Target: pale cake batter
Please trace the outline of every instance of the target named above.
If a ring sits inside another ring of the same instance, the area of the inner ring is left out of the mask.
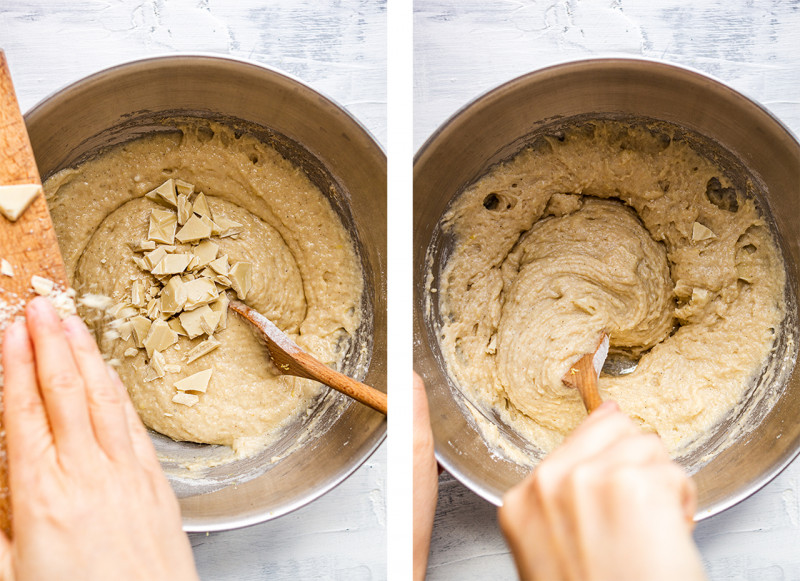
[[[188,122],[179,132],[153,134],[116,147],[74,169],[63,170],[44,184],[51,213],[72,286],[80,293],[106,295],[119,304],[130,300],[132,285],[140,283],[146,290],[158,281],[134,259],[145,256],[133,248],[148,237],[148,218],[164,206],[143,196],[171,178],[193,184],[192,201],[202,191],[215,220],[226,219],[242,226],[236,236],[210,238],[232,266],[238,261],[252,266],[252,283],[245,302],[272,320],[299,344],[327,364],[337,364],[348,351],[361,320],[362,272],[352,239],[326,197],[303,172],[264,143],[215,123]],[[163,348],[165,376],[152,380],[153,355],[135,346],[134,337],[124,340],[107,333],[109,322],[84,309],[82,313],[96,333],[103,353],[120,362],[118,370],[145,425],[174,439],[231,446],[242,451],[271,438],[309,408],[322,389],[317,383],[277,374],[264,347],[247,324],[231,312],[224,328],[220,325],[212,336],[222,344],[196,360],[187,363],[187,353],[208,337],[179,336],[176,344]],[[189,401],[174,397],[182,379],[210,368],[213,373],[205,392],[193,391]],[[196,248],[197,242],[182,244],[176,240],[177,252]],[[235,298],[235,293],[216,284],[218,292]],[[181,276],[187,281],[198,275],[185,271]]]
[[[632,374],[599,378],[601,397],[613,399],[645,428],[658,432],[673,455],[680,455],[702,440],[712,426],[733,408],[765,363],[784,315],[784,268],[779,250],[751,197],[735,190],[718,167],[695,151],[668,126],[644,128],[611,121],[597,122],[540,139],[509,161],[496,166],[453,201],[441,224],[455,238],[454,249],[439,280],[438,299],[442,323],[440,344],[450,373],[471,401],[488,416],[494,413],[543,453],[553,449],[586,415],[577,391],[562,385],[561,378],[578,357],[595,349],[601,331],[609,332],[611,345],[641,359]]]

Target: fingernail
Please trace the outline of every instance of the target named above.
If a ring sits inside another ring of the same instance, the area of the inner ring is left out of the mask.
[[[58,320],[58,316],[50,301],[43,297],[36,297],[28,303],[28,307],[29,313],[43,321],[47,321]]]
[[[76,315],[72,315],[67,318],[62,323],[66,333],[72,336],[88,335],[89,333],[88,329],[80,317]]]
[[[21,318],[18,318],[12,323],[8,326],[5,332],[6,340],[22,340],[27,334],[27,330],[25,320]]]
[[[107,372],[112,381],[112,384],[117,388],[119,392],[128,396],[127,389],[123,383],[117,371],[110,365],[106,364]]]
[[[595,411],[603,411],[605,412],[618,411],[620,409],[616,401],[611,400],[607,400],[600,405]]]

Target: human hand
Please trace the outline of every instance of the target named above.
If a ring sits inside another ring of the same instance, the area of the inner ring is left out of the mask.
[[[191,548],[182,530],[178,503],[162,471],[144,427],[138,417],[118,376],[106,366],[89,331],[76,315],[61,322],[47,299],[35,298],[26,308],[27,322],[14,323],[6,330],[3,347],[5,417],[13,523],[13,541],[0,537],[0,555],[13,569],[16,581],[37,580],[158,580],[185,581],[197,579]]]
[[[438,468],[434,453],[434,442],[430,423],[428,403],[424,383],[415,372],[413,378],[413,578],[417,581],[425,579],[432,530],[438,493]]]
[[[696,491],[692,482],[681,468],[670,459],[658,436],[641,432],[612,402],[606,402],[592,414],[522,482],[508,492],[499,511],[499,523],[514,556],[521,580],[568,580],[617,581],[700,580],[705,578],[698,551],[692,540],[692,516],[696,507]]]

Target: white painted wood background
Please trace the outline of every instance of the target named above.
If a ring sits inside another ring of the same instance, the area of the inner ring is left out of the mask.
[[[148,56],[178,52],[209,52],[249,59],[286,71],[340,103],[372,132],[379,142],[386,143],[386,0],[339,0],[331,3],[312,0],[49,0],[0,0],[0,47],[5,50],[23,112],[63,86],[109,66]],[[361,581],[386,579],[386,448],[384,444],[363,467],[336,489],[310,505],[280,519],[237,531],[190,535],[201,579],[211,581],[286,580],[307,579]]]
[[[478,95],[521,74],[566,60],[596,56],[642,56],[690,66],[713,76],[762,103],[800,136],[800,0],[747,1],[735,0],[555,0],[526,1],[476,0],[416,0],[414,7],[415,67],[414,142],[417,149],[443,121]],[[695,535],[711,580],[799,580],[800,572],[800,462],[795,462],[778,478],[747,501],[698,525]],[[429,580],[516,579],[513,563],[497,527],[495,509],[446,474],[440,480],[440,492],[429,569]]]
[[[419,147],[436,127],[475,96],[519,74],[567,59],[601,55],[639,55],[688,65],[713,75],[764,104],[798,134],[800,129],[800,6],[799,0],[758,1],[609,0],[519,1],[477,0],[446,1],[415,1],[415,147]],[[64,85],[103,68],[140,57],[183,51],[213,52],[251,59],[285,70],[341,103],[384,144],[386,140],[386,1],[227,0],[50,0],[0,0],[0,45],[7,53],[23,111]],[[384,445],[362,469],[327,496],[290,515],[246,530],[191,536],[201,576],[206,580],[305,579],[379,580],[386,577],[385,498],[386,454]],[[711,579],[759,580],[800,579],[800,464],[795,463],[769,486],[744,503],[700,525],[696,535]],[[494,508],[445,475],[442,479],[429,579],[514,579],[513,565],[496,525]]]

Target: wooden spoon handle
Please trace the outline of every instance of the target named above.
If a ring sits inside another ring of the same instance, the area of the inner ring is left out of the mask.
[[[271,358],[281,373],[316,380],[351,397],[377,411],[387,415],[387,394],[345,375],[328,367],[301,348],[265,316],[239,301],[231,300],[228,306],[255,326],[266,341]]]
[[[597,380],[597,375],[595,371],[593,362],[594,354],[587,354],[579,359],[571,368],[570,373],[573,369],[578,374],[582,376],[582,381],[576,382],[576,386],[580,394],[588,413],[591,413],[603,403],[598,391]]]
[[[302,364],[306,372],[306,377],[313,379],[351,397],[375,410],[387,415],[387,395],[380,391],[328,367],[298,347],[298,351],[294,356],[296,360]]]
[[[594,352],[585,354],[573,364],[562,379],[563,384],[578,390],[586,409],[589,414],[603,403],[598,390],[598,377],[608,354],[609,346],[609,337],[604,331],[600,337],[599,342]]]

